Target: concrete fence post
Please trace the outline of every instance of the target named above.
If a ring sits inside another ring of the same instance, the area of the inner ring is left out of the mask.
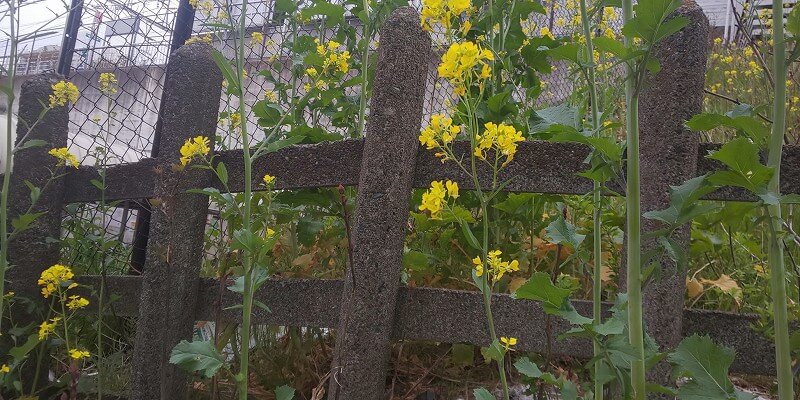
[[[53,92],[52,85],[60,79],[55,75],[40,75],[24,83],[21,88],[18,111],[17,142],[21,141],[26,134],[25,142],[32,140],[43,140],[47,145],[19,150],[14,156],[9,191],[9,205],[8,216],[11,221],[25,213],[42,213],[27,229],[16,234],[9,243],[8,253],[11,269],[6,278],[10,282],[8,290],[31,300],[44,300],[36,283],[41,272],[60,261],[60,240],[63,203],[65,188],[63,174],[69,166],[56,168],[57,160],[47,153],[52,149],[66,147],[68,132],[68,107],[56,107],[48,111],[40,122],[29,132],[29,128],[39,117]],[[41,323],[37,316],[28,314],[24,309],[15,310],[15,322],[22,326],[31,323]],[[30,191],[25,181],[43,190],[37,202],[31,207]],[[31,384],[32,376],[23,371],[28,378],[25,384]],[[57,173],[56,178],[48,184],[53,172]]]
[[[152,216],[143,277],[141,300],[133,356],[131,399],[141,400],[185,398],[187,382],[183,373],[168,361],[171,350],[180,340],[191,338],[195,321],[195,305],[198,291],[199,271],[203,255],[203,241],[208,208],[208,196],[186,192],[188,187],[209,187],[214,176],[211,171],[187,168],[182,170],[173,167],[180,165],[180,148],[187,139],[198,136],[210,138],[212,149],[216,132],[221,91],[222,75],[213,60],[210,45],[194,44],[183,47],[172,55],[168,68],[170,73],[165,82],[163,98],[163,132],[157,159],[156,198],[151,199]]]
[[[699,140],[698,134],[687,129],[683,123],[702,111],[703,92],[708,53],[709,23],[701,8],[690,0],[673,13],[688,18],[687,27],[657,44],[654,54],[662,69],[650,78],[640,97],[641,204],[643,212],[663,209],[669,206],[669,186],[680,184],[696,175]],[[686,274],[678,272],[676,266],[666,256],[660,260],[663,273],[661,279],[649,284],[644,293],[644,313],[647,329],[662,349],[672,349],[682,340],[682,329]],[[649,379],[662,382],[670,376],[667,364],[652,369]],[[677,242],[688,250],[690,226],[686,224],[677,234]],[[642,228],[644,234],[657,230],[661,226],[658,221],[643,219]],[[643,241],[643,253],[658,246],[653,239]]]
[[[340,319],[336,335],[333,375],[330,380],[328,399],[385,399],[385,380],[390,352],[390,342],[395,320],[395,312],[412,185],[422,114],[431,43],[429,36],[421,29],[417,12],[408,6],[393,12],[381,30],[374,89],[367,126],[354,220],[354,228],[351,234],[352,259],[345,277]]]

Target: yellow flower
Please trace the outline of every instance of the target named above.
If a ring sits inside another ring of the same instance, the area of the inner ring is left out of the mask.
[[[438,67],[438,73],[441,78],[447,79],[454,89],[454,93],[458,95],[462,95],[466,93],[466,88],[472,81],[473,77],[481,78],[485,74],[475,72],[476,67],[481,67],[481,72],[486,71],[487,61],[494,61],[494,56],[490,50],[482,49],[473,42],[467,41],[462,43],[455,43],[450,46],[447,51],[442,57],[440,65]]]
[[[313,78],[319,75],[338,79],[344,74],[349,73],[349,61],[351,56],[349,51],[345,50],[341,51],[339,49],[342,45],[338,42],[332,40],[323,45],[318,39],[315,39],[317,54],[323,59],[321,70],[319,70],[315,67],[306,68],[306,73]]]
[[[254,47],[263,43],[264,41],[264,37],[263,33],[259,32],[254,32],[251,34],[250,43],[251,47]]]
[[[47,298],[56,291],[59,286],[63,283],[68,282],[75,276],[69,267],[60,264],[56,264],[42,272],[37,282],[42,288],[41,294],[42,292],[43,297]]]
[[[445,185],[440,181],[433,181],[430,188],[423,194],[421,204],[419,208],[420,211],[429,211],[430,213],[431,219],[441,219],[440,214],[445,203],[446,192]]]
[[[84,350],[70,349],[68,353],[69,353],[69,356],[73,359],[78,360],[90,357],[90,353],[88,351]]]
[[[474,155],[478,158],[482,159],[486,159],[486,151],[493,149],[496,151],[496,158],[503,154],[506,158],[502,165],[503,167],[513,160],[519,142],[525,141],[521,131],[516,130],[513,126],[504,124],[496,124],[489,122],[484,125],[485,129],[483,133],[476,136],[476,140],[477,144],[474,151]]]
[[[420,16],[423,29],[427,31],[431,31],[434,24],[441,24],[445,29],[449,29],[452,25],[452,18],[458,16],[471,10],[471,4],[469,0],[423,0],[422,9]]]
[[[69,103],[75,104],[79,95],[79,93],[77,86],[70,82],[62,80],[52,85],[53,92],[49,97],[49,103],[50,107],[65,106]]]
[[[460,126],[452,124],[452,119],[443,114],[432,114],[429,125],[420,133],[419,138],[420,143],[430,150],[444,147],[455,139],[461,130]],[[445,153],[436,153],[442,155],[446,157]]]
[[[229,124],[229,128],[232,129],[238,129],[241,125],[241,114],[238,112],[234,112],[229,115],[230,122]]]
[[[10,372],[10,369],[8,365],[6,364],[2,364],[2,366],[0,366],[0,373],[5,373],[3,374]]]
[[[57,325],[61,318],[59,317],[55,317],[50,320],[50,322],[44,320],[40,325],[38,335],[39,340],[43,340],[47,338],[51,334],[53,333]]]
[[[210,140],[206,137],[202,136],[198,136],[192,139],[187,139],[183,146],[181,147],[180,152],[181,156],[180,161],[182,166],[186,166],[190,161],[196,157],[205,157],[210,151]]]
[[[271,228],[267,228],[266,230],[265,237],[266,239],[270,239],[274,234],[275,236],[275,230]]]
[[[722,38],[718,37],[714,39],[713,42],[716,45],[720,45],[722,42]]]
[[[540,36],[552,39],[554,38],[549,28],[547,27],[542,27],[540,30]]]
[[[271,187],[275,183],[276,179],[277,178],[271,175],[267,174],[265,176],[264,174],[263,180],[265,184],[266,185]]]
[[[273,91],[271,90],[267,90],[265,93],[265,99],[272,103],[276,103],[278,102],[278,98],[277,94]]]
[[[118,89],[117,87],[118,81],[114,73],[107,73],[101,73],[98,81],[100,86],[100,90],[102,94],[109,95],[117,93]]]
[[[447,192],[449,197],[454,199],[459,197],[459,187],[457,183],[449,180],[445,182],[446,189],[447,187]]]
[[[512,347],[516,345],[518,341],[517,338],[511,337],[501,337],[500,340],[504,347],[506,351],[509,351]]]
[[[480,257],[476,257],[472,260],[476,274],[479,277],[483,275],[483,263]]]
[[[69,296],[69,300],[66,305],[71,310],[77,310],[85,307],[89,305],[89,301],[82,297],[75,295]]]
[[[488,271],[492,281],[496,281],[502,278],[505,274],[517,271],[519,271],[519,262],[516,260],[510,261],[503,261],[501,258],[502,252],[499,250],[493,250],[487,253],[486,270]],[[484,263],[480,257],[476,257],[472,260],[475,267],[477,276],[482,276]]]
[[[210,34],[206,34],[206,35],[199,36],[195,36],[191,37],[185,41],[186,46],[187,45],[195,43],[204,43],[211,44],[212,42],[212,38]]]
[[[79,167],[79,163],[75,155],[70,152],[66,147],[61,148],[54,148],[49,150],[48,154],[54,157],[58,160],[57,166],[70,166],[77,169]]]

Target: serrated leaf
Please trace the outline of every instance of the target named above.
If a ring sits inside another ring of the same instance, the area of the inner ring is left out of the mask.
[[[529,121],[531,133],[536,133],[547,129],[555,125],[560,125],[575,128],[577,120],[576,118],[578,109],[566,103],[560,105],[539,110],[532,112]]]
[[[711,183],[726,186],[738,186],[757,194],[765,193],[767,185],[773,174],[773,169],[763,165],[760,162],[758,146],[746,138],[737,138],[723,145],[718,151],[711,153],[707,157],[721,162],[728,167],[728,171],[718,171],[711,174],[708,178]]]
[[[534,363],[527,357],[522,357],[515,362],[514,365],[518,372],[530,378],[538,378],[542,376],[542,373],[538,366]]]
[[[682,377],[690,378],[678,391],[678,399],[685,400],[731,399],[736,396],[734,387],[728,377],[728,371],[735,355],[734,349],[717,345],[707,336],[700,336],[695,334],[682,340],[673,353],[669,354],[668,359],[675,367],[676,373]]]
[[[566,221],[563,216],[559,213],[558,217],[547,226],[546,231],[547,235],[553,243],[567,245],[573,249],[577,249],[586,237],[587,235],[577,234],[575,226]]]
[[[497,400],[495,396],[491,394],[488,390],[482,387],[474,390],[473,393],[476,400]]]
[[[505,353],[504,349],[498,340],[493,341],[488,347],[482,347],[481,352],[485,359],[489,360],[498,361],[502,360]]]
[[[275,389],[275,394],[276,400],[292,400],[295,395],[295,389],[287,385],[283,385]]]
[[[545,312],[556,315],[561,311],[566,301],[571,293],[570,290],[558,287],[552,283],[548,274],[543,272],[535,272],[529,280],[514,292],[513,296],[522,299],[528,299],[540,302]]]
[[[225,360],[210,341],[195,341],[191,342],[184,340],[173,348],[170,357],[169,362],[176,365],[182,369],[192,372],[200,372],[204,377],[209,378],[213,377],[225,364]]]

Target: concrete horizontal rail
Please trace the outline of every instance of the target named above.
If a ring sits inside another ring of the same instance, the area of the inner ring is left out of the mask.
[[[402,286],[399,291],[396,322],[393,331],[394,340],[420,340],[448,343],[470,343],[485,346],[489,341],[480,293],[434,288],[413,288]],[[255,297],[269,307],[270,313],[255,307],[252,319],[256,323],[273,325],[336,328],[339,321],[342,280],[288,279],[267,281]],[[750,327],[759,319],[756,315],[684,309],[684,335],[707,334],[717,343],[735,348],[737,356],[731,368],[733,372],[767,375],[774,374],[774,349],[772,343]],[[546,316],[537,303],[529,300],[514,299],[508,295],[494,294],[493,305],[498,335],[518,337],[520,351],[544,352],[546,348]],[[196,314],[199,320],[214,320],[218,318],[234,321],[240,320],[240,310],[222,310],[226,307],[241,303],[241,298],[214,280],[204,278],[200,285]],[[109,311],[119,316],[138,316],[139,298],[142,278],[134,276],[108,276],[106,292],[122,299],[111,304]],[[588,341],[580,339],[554,340],[553,352],[560,355],[581,358],[591,358],[592,348]],[[568,329],[566,321],[553,317],[554,338]],[[96,287],[100,281],[99,276],[83,276],[76,279],[82,284]],[[575,301],[576,309],[584,315],[591,315],[591,302]]]
[[[363,152],[363,141],[357,138],[344,141],[292,146],[256,159],[253,174],[256,185],[266,173],[277,177],[276,189],[298,189],[357,185]],[[500,181],[511,180],[504,190],[514,192],[522,192],[578,195],[588,193],[592,187],[591,181],[576,174],[588,168],[583,162],[588,154],[589,148],[579,144],[531,141],[520,144],[514,160],[501,172]],[[155,178],[159,167],[154,159],[145,159],[139,162],[111,167],[107,170],[106,200],[138,199],[154,197]],[[418,153],[413,187],[421,188],[429,186],[432,180],[454,179],[466,190],[475,188],[472,182],[453,162],[442,163],[429,151],[421,148]],[[100,192],[90,181],[100,178],[94,167],[84,166],[76,171],[70,171],[66,178],[66,203],[100,201]],[[783,158],[781,187],[783,193],[800,193],[800,146],[786,146]],[[244,187],[241,149],[219,152],[216,159],[225,163],[229,173],[229,185],[232,191],[242,191]],[[755,201],[754,197],[736,188],[725,188],[706,197],[712,200]],[[700,149],[698,163],[699,175],[720,169],[718,162],[704,158],[708,152],[718,148],[719,144],[703,144]],[[488,186],[490,178],[488,169],[480,169],[481,181]],[[456,150],[467,154],[466,142],[456,144]],[[619,186],[611,185],[611,189],[621,193]]]

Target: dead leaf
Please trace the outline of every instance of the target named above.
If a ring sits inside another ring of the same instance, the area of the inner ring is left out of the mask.
[[[704,287],[702,283],[696,279],[686,277],[686,286],[687,292],[690,298],[695,298],[703,293]]]

